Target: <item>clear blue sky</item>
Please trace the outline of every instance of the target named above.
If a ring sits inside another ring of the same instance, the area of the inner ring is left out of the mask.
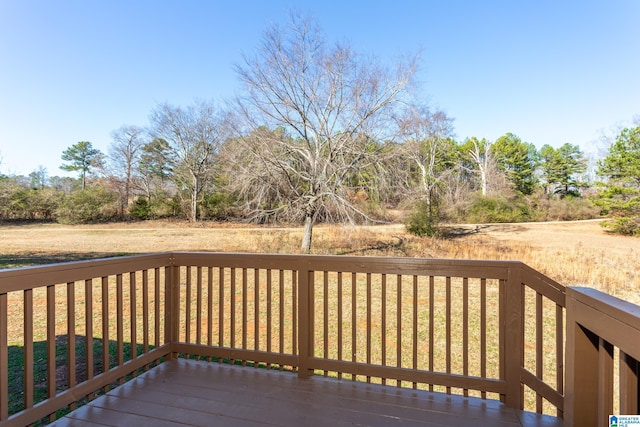
[[[0,0],[0,173],[26,175],[43,165],[51,176],[66,174],[59,169],[63,150],[84,139],[107,153],[112,131],[125,124],[147,126],[149,113],[160,102],[186,106],[196,99],[225,100],[239,87],[232,66],[258,47],[264,29],[273,24],[286,22],[290,9],[314,16],[331,39],[350,42],[355,49],[389,61],[400,54],[422,50],[420,74],[422,97],[455,119],[456,138],[462,140],[470,135],[493,140],[509,131],[540,147],[546,143],[556,147],[566,142],[579,145],[587,152],[595,151],[599,136],[620,124],[629,124],[640,111],[640,0],[527,1],[455,0],[318,1],[108,0]]]

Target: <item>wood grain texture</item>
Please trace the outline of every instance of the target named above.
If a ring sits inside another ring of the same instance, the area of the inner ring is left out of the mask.
[[[155,426],[196,425],[252,426],[256,425],[305,426],[379,426],[388,425],[419,426],[502,426],[506,427],[527,426],[563,426],[561,419],[522,412],[505,406],[497,401],[486,400],[371,384],[315,376],[308,379],[301,379],[293,373],[181,359],[177,359],[160,365],[57,421],[52,426],[151,425]]]

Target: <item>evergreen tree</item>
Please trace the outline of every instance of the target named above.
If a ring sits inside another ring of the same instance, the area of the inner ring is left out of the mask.
[[[604,224],[614,231],[624,234],[640,235],[640,126],[633,128],[624,128],[609,149],[608,155],[598,163],[598,174],[606,179],[603,184],[604,190],[600,195],[596,203],[603,208],[603,213],[611,215],[614,219]]]
[[[535,170],[537,166],[538,155],[535,146],[532,144],[524,142],[517,136],[511,133],[507,133],[496,140],[492,147],[499,169],[504,171],[518,193],[525,195],[532,194],[536,183]]]
[[[545,193],[550,194],[558,194],[562,197],[569,195],[579,195],[579,189],[582,185],[578,178],[580,174],[584,173],[587,168],[586,158],[578,146],[567,143],[556,149],[548,145],[543,146],[540,151],[540,163],[542,170],[542,176],[545,182]]]
[[[71,163],[60,166],[60,169],[67,171],[80,171],[82,182],[82,189],[86,189],[86,175],[90,172],[92,168],[102,166],[104,157],[100,150],[93,148],[92,143],[87,141],[81,141],[73,145],[63,152],[62,156],[62,160]]]

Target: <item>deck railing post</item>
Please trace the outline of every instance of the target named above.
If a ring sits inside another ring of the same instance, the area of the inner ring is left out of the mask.
[[[620,414],[632,414],[637,413],[640,409],[640,363],[632,357],[620,350],[620,380],[621,399],[620,406]]]
[[[9,417],[8,408],[8,390],[9,386],[8,381],[8,376],[4,373],[8,372],[8,298],[7,293],[0,293],[0,421],[4,420]]]
[[[299,275],[298,310],[298,358],[299,362],[298,371],[299,378],[308,378],[313,374],[313,370],[309,363],[314,354],[314,271],[308,267],[309,263],[304,263],[302,268],[298,270]]]
[[[179,321],[179,302],[180,294],[179,290],[180,278],[180,267],[175,265],[175,257],[171,254],[166,267],[165,265],[165,342],[172,345],[178,341]],[[172,351],[169,356],[169,360],[175,358],[177,355]]]
[[[598,415],[598,390],[599,340],[598,336],[581,326],[576,320],[576,302],[573,296],[573,290],[567,287],[566,312],[566,326],[567,330],[566,345],[566,386],[564,416],[566,426],[582,426],[597,425]]]
[[[504,320],[505,324],[504,331],[505,335],[504,339],[505,341],[503,358],[505,367],[504,372],[506,384],[506,391],[505,402],[506,406],[519,409],[523,409],[524,405],[524,390],[521,379],[521,373],[524,363],[524,333],[523,310],[522,264],[518,263],[513,263],[509,266],[509,270],[505,293],[505,305],[504,310],[505,316]]]

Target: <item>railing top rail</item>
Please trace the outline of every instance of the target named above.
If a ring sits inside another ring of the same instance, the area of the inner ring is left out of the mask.
[[[552,300],[562,307],[566,307],[566,287],[560,284],[554,280],[525,264],[522,264],[522,270],[523,274],[522,277],[526,284],[528,286]]]
[[[594,289],[583,287],[568,287],[567,292],[567,298],[573,302],[576,321],[633,357],[640,361],[640,306]]]
[[[0,270],[0,293],[33,288],[46,285],[86,279],[168,265],[181,265],[300,270],[305,269],[316,271],[337,271],[359,273],[364,273],[481,278],[494,279],[508,279],[510,269],[527,267],[519,261],[470,260],[448,259],[322,255],[302,255],[242,253],[194,252],[166,252],[160,253],[70,262],[48,265]],[[551,285],[551,289],[564,293],[563,287],[545,276],[542,282]],[[532,277],[544,277],[530,268]]]
[[[24,290],[48,285],[88,279],[118,274],[125,272],[134,271],[164,266],[170,264],[171,253],[156,253],[158,254],[138,255],[69,262],[48,265],[0,270],[0,293]]]
[[[518,261],[496,261],[422,258],[382,257],[323,255],[299,255],[240,253],[179,252],[178,252],[173,252],[176,265],[239,267],[240,268],[262,268],[299,270],[303,268],[315,271],[341,271],[345,272],[414,275],[424,275],[508,279],[508,269],[525,265]]]
[[[609,317],[611,317],[640,331],[640,306],[592,288],[582,287],[569,287],[568,292],[573,299],[591,307]]]

